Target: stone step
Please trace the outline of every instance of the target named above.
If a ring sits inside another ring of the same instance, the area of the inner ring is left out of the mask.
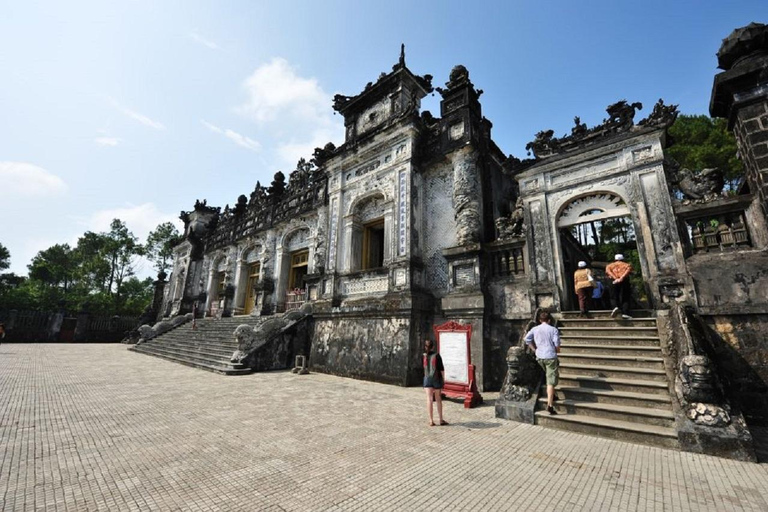
[[[578,331],[573,334],[569,334],[561,335],[561,343],[572,345],[580,344],[593,345],[623,345],[646,346],[659,348],[660,344],[660,339],[656,334],[644,336],[624,336],[620,335],[606,336],[602,336],[587,334],[583,334]]]
[[[232,348],[237,346],[237,342],[233,339],[224,341],[202,337],[176,336],[160,336],[150,340],[149,343],[170,343],[196,345],[218,347]]]
[[[581,387],[594,390],[613,391],[663,395],[669,397],[668,385],[665,381],[655,380],[646,380],[640,377],[628,378],[599,377],[572,374],[564,372],[560,374],[559,385],[563,387]]]
[[[579,336],[589,336],[602,337],[606,336],[641,337],[658,336],[657,327],[635,327],[631,326],[611,327],[594,327],[588,326],[586,327],[562,327],[560,330],[562,337]]]
[[[553,405],[558,414],[571,414],[615,420],[646,425],[651,425],[674,428],[674,417],[671,406],[667,409],[649,408],[584,401],[572,399],[556,400]],[[538,399],[538,408],[542,410],[546,409],[547,399],[542,397]]]
[[[202,355],[169,349],[164,348],[160,346],[151,346],[143,344],[136,347],[136,351],[147,353],[154,355],[163,355],[169,358],[176,358],[191,361],[202,364],[226,367],[229,363],[229,358],[213,357],[207,357]]]
[[[148,352],[140,350],[141,346],[130,348],[132,350],[141,354],[157,357],[184,365],[213,372],[226,375],[238,375],[251,373],[251,370],[247,368],[237,367],[230,365],[220,365],[201,362],[182,357],[176,357],[165,354]]]
[[[161,343],[153,344],[149,341],[148,345],[156,348],[160,348],[169,351],[173,351],[182,354],[187,354],[206,357],[213,359],[229,359],[235,350],[231,350],[200,347],[192,345],[174,345],[166,343]]]
[[[580,318],[580,311],[576,310],[571,311],[564,311],[554,314],[554,318],[567,320],[570,319],[576,319]],[[656,314],[655,310],[631,310],[629,315],[639,318],[655,318]],[[611,319],[612,308],[609,310],[593,310],[588,313],[593,318],[600,318]]]
[[[666,374],[663,369],[626,367],[622,366],[595,365],[580,363],[560,362],[560,370],[570,375],[588,376],[597,377],[638,379],[643,380],[666,381]]]
[[[658,409],[671,410],[671,399],[668,394],[641,393],[576,387],[558,386],[556,390],[557,397],[576,400],[583,402],[589,402],[620,405],[653,409]],[[544,384],[541,389],[541,396],[546,396],[546,387]]]
[[[673,428],[653,425],[639,424],[630,422],[576,414],[559,414],[553,416],[542,410],[534,413],[535,424],[542,426],[587,434],[595,436],[616,439],[623,441],[669,448],[679,448],[676,432]]]
[[[615,355],[628,356],[640,356],[661,357],[662,354],[660,346],[624,345],[595,344],[585,343],[573,343],[569,340],[563,340],[561,356],[567,354],[569,355],[574,354]]]
[[[644,327],[657,328],[656,318],[634,318],[631,320],[624,320],[619,318],[615,319],[609,318],[579,318],[573,319],[558,320],[557,327],[562,329],[563,328],[594,327]]]
[[[559,356],[561,366],[564,364],[587,364],[601,367],[605,366],[610,367],[616,367],[647,368],[663,370],[663,359],[660,357],[629,355],[582,353],[571,353],[567,347],[563,347],[562,351]]]

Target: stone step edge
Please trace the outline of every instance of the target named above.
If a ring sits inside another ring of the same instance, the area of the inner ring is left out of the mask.
[[[585,336],[569,335],[560,335],[561,340],[572,339],[597,339],[620,340],[629,340],[658,341],[661,339],[657,336],[621,336],[599,335],[589,335]]]
[[[130,349],[137,353],[173,362],[191,367],[198,368],[225,375],[234,375],[252,373],[252,370],[248,368],[238,369],[237,368],[211,365],[188,360],[187,359],[170,357],[166,355]]]
[[[657,352],[661,352],[661,346],[645,345],[620,345],[598,344],[579,344],[569,345],[561,344],[561,348],[576,348],[583,349],[606,350],[616,350],[620,351],[627,350],[640,350],[650,352],[654,351]]]
[[[177,352],[155,347],[142,349],[143,345],[142,345],[133,350],[135,351],[155,355],[165,355],[171,357],[176,357],[185,359],[202,361],[205,363],[219,363],[225,366],[230,363],[230,357],[222,358],[217,358],[197,356],[186,354],[180,354]]]
[[[560,368],[593,371],[607,371],[612,372],[635,373],[640,373],[658,375],[666,375],[666,373],[663,369],[659,370],[652,368],[639,368],[615,366],[602,366],[578,364],[560,363]]]
[[[610,429],[648,435],[653,435],[673,439],[677,439],[677,434],[674,428],[670,428],[659,426],[635,423],[619,420],[612,420],[599,417],[570,414],[564,414],[550,415],[543,410],[533,412],[535,416],[545,417],[549,420],[576,423],[593,427]]]
[[[644,380],[625,379],[613,377],[602,377],[578,375],[566,374],[560,374],[560,380],[565,379],[581,381],[598,382],[602,384],[612,384],[645,387],[650,387],[668,390],[668,386],[666,382],[662,381]],[[588,388],[591,389],[601,389],[599,388]],[[606,391],[613,391],[611,390],[603,390]]]
[[[674,419],[674,415],[671,410],[646,407],[629,406],[617,404],[611,404],[583,401],[571,399],[561,399],[556,402],[556,405],[565,406],[571,406],[579,408],[638,416],[643,416],[661,419]],[[546,405],[548,399],[541,397],[537,400],[543,410]]]
[[[566,393],[578,393],[591,395],[640,400],[662,403],[671,405],[671,399],[668,395],[664,395],[648,393],[642,393],[623,391],[608,390],[596,388],[591,388],[564,386],[557,386],[555,391]],[[546,393],[546,385],[542,385],[540,389],[544,393]]]
[[[207,349],[201,350],[193,346],[174,346],[166,344],[159,344],[146,344],[140,345],[140,347],[146,345],[149,347],[159,348],[167,350],[172,350],[182,352],[187,352],[202,356],[209,356],[215,358],[220,358],[224,357],[229,358],[234,352],[234,350],[225,350],[215,351]]]
[[[657,326],[577,326],[561,326],[563,327],[558,326],[558,329],[562,330],[583,332],[596,331],[637,331],[644,330],[657,332]]]
[[[663,363],[663,358],[641,356],[623,355],[601,354],[577,353],[569,353],[565,354],[561,352],[559,357],[564,358],[593,359],[600,360],[632,361],[641,362]]]

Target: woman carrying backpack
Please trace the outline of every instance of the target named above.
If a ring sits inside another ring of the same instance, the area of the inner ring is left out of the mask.
[[[449,425],[443,418],[441,392],[444,381],[444,368],[441,356],[436,352],[434,341],[427,339],[425,342],[425,351],[423,363],[424,367],[424,375],[423,386],[426,392],[427,398],[427,405],[429,421],[429,426],[435,426],[433,419],[433,409],[432,404],[434,400],[437,404],[437,408],[439,420],[439,425]]]

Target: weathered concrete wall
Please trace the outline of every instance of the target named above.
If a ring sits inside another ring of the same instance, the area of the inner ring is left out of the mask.
[[[401,385],[416,385],[417,370],[413,368],[418,341],[412,339],[412,332],[416,334],[423,330],[423,326],[414,326],[410,318],[402,317],[374,317],[364,314],[358,317],[346,316],[326,317],[316,318],[310,354],[310,365],[313,370],[338,375]]]
[[[717,362],[718,367],[721,371],[721,377],[731,400],[738,404],[749,424],[768,425],[768,314],[723,315],[704,316],[707,322],[716,334],[710,357]]]
[[[768,311],[768,253],[761,251],[740,251],[736,252],[699,254],[691,256],[686,262],[688,270],[693,280],[700,309],[703,314],[744,313]]]

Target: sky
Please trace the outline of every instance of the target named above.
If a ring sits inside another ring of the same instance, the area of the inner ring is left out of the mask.
[[[354,95],[398,61],[401,42],[406,45],[406,64],[416,74],[433,74],[435,86],[445,83],[453,66],[465,64],[476,87],[482,90],[483,113],[493,124],[492,138],[505,153],[525,158],[525,145],[541,129],[554,129],[558,136],[569,132],[576,114],[590,127],[604,120],[606,106],[620,99],[644,103],[638,119],[646,116],[658,98],[677,105],[684,114],[707,114],[719,43],[734,29],[753,21],[768,22],[766,1],[498,1],[279,1],[68,1],[0,0],[0,242],[11,251],[11,271],[24,276],[34,254],[59,242],[74,245],[85,231],[106,231],[112,218],[121,218],[141,240],[162,221],[178,222],[179,211],[191,209],[197,198],[222,207],[251,192],[258,180],[267,185],[276,171],[291,172],[300,157],[310,158],[314,147],[343,142],[343,119],[330,108],[334,93]],[[439,94],[426,97],[421,107],[439,116]],[[150,275],[151,264],[139,261],[139,275]]]

